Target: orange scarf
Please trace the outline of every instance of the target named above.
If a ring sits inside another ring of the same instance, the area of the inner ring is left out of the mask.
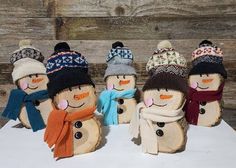
[[[71,122],[77,120],[86,120],[93,117],[93,114],[96,109],[96,107],[91,107],[77,112],[69,113],[63,110],[59,110],[55,109],[51,112],[49,116],[47,125],[44,136],[44,140],[48,145],[50,148],[54,145],[55,145],[54,150],[54,157],[57,158],[68,157],[73,156],[73,135],[72,126]]]

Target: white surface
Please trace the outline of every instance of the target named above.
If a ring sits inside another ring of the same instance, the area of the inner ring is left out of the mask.
[[[104,132],[110,131],[106,137],[106,144],[98,150],[89,154],[79,155],[69,158],[56,161],[53,158],[53,154],[43,141],[43,136],[44,130],[34,133],[30,130],[26,129],[11,128],[19,122],[9,121],[0,131],[0,167],[5,168],[52,168],[56,167],[61,168],[130,168],[132,167],[137,168],[141,167],[146,168],[198,168],[236,168],[236,135],[233,129],[223,121],[219,126],[210,128],[191,126],[188,132],[188,139],[186,149],[184,152],[173,154],[163,154],[155,155],[145,154],[141,152],[141,147],[134,144],[131,140],[128,130],[128,125],[123,125],[106,127],[102,128]]]

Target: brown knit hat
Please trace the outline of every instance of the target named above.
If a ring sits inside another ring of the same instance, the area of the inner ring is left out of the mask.
[[[143,91],[148,90],[160,88],[164,88],[176,90],[186,93],[187,89],[187,82],[186,78],[187,74],[187,63],[186,59],[173,49],[171,44],[169,41],[165,40],[163,41],[162,41],[157,45],[157,49],[154,53],[150,58],[146,66],[146,70],[147,70],[149,75],[150,75],[149,79],[147,80],[143,88]]]

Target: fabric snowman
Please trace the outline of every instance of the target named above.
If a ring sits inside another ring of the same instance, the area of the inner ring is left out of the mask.
[[[118,41],[112,44],[112,48],[109,53],[106,61],[108,66],[105,72],[104,79],[106,82],[106,90],[102,91],[99,97],[98,107],[98,111],[104,115],[104,125],[115,125],[125,123],[129,123],[131,119],[133,113],[137,104],[138,98],[139,93],[136,88],[136,74],[135,69],[131,66],[133,62],[133,55],[130,49],[124,46],[122,42]]]
[[[44,57],[40,51],[34,47],[32,45],[30,40],[23,40],[19,42],[19,49],[13,52],[11,56],[10,61],[14,66],[12,74],[13,81],[18,88],[11,91],[7,105],[2,115],[7,118],[15,120],[18,118],[21,122],[26,128],[32,128],[33,132],[40,130],[44,128],[49,114],[52,109],[51,100],[48,95],[47,88],[48,79],[46,73],[46,69],[43,63]]]
[[[160,152],[172,153],[183,150],[185,146],[187,137],[186,138],[187,123],[184,117],[184,113],[182,110],[183,106],[184,106],[187,88],[187,82],[186,78],[187,64],[185,58],[173,49],[171,43],[165,40],[158,44],[157,49],[149,60],[146,66],[146,69],[150,75],[143,88],[143,94],[144,102],[139,103],[137,106],[137,110],[134,114],[130,124],[130,133],[134,139],[141,138],[141,143],[143,153],[157,154]]]
[[[50,148],[54,146],[54,158],[63,158],[94,151],[100,143],[101,137],[101,128],[100,123],[94,115],[96,108],[96,101],[95,86],[88,73],[88,64],[84,56],[75,51],[71,51],[69,45],[65,42],[60,42],[54,48],[54,53],[49,58],[47,62],[47,74],[49,79],[48,88],[49,95],[52,99],[55,107],[49,116],[44,138]]]
[[[199,44],[199,48],[193,51],[192,56],[192,64],[193,66],[189,73],[189,88],[188,97],[185,109],[186,113],[186,118],[189,123],[195,125],[206,126],[210,127],[218,124],[221,120],[221,102],[223,91],[224,85],[224,81],[227,77],[227,73],[223,65],[223,53],[221,49],[214,45],[213,45],[211,41],[205,40]]]

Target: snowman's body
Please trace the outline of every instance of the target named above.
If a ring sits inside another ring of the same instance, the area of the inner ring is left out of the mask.
[[[221,102],[217,100],[215,101],[208,102],[206,101],[200,102],[199,110],[198,121],[197,125],[210,127],[215,125],[219,123],[221,119],[222,112],[221,103]],[[190,75],[189,78],[189,82],[190,86],[200,92],[201,91],[214,91],[218,90],[219,87],[223,80],[220,74],[201,74],[197,75]]]
[[[76,120],[72,122],[71,121],[72,126],[73,138],[73,151],[74,155],[82,154],[94,151],[98,146],[100,144],[101,138],[101,125],[97,118],[94,116],[91,118],[87,118],[83,120]],[[83,85],[81,86],[74,86],[76,87],[66,89],[57,94],[54,99],[55,100],[55,104],[60,104],[60,102],[66,100],[66,106],[64,107],[66,112],[69,113],[77,112],[84,109],[89,107],[96,106],[96,99],[95,90],[93,86],[89,85]]]
[[[136,77],[133,75],[117,75],[113,76],[108,76],[106,80],[106,84],[108,89],[113,89],[117,91],[117,92],[121,92],[125,90],[134,89],[136,84]],[[120,124],[129,123],[132,117],[132,115],[135,111],[135,109],[137,104],[137,100],[134,96],[134,98],[127,99],[129,98],[120,98],[116,100],[118,105],[117,111],[118,117],[118,123]]]
[[[47,76],[42,74],[31,74],[33,75],[29,75],[22,78],[17,81],[19,88],[21,89],[28,94],[29,94],[43,90],[47,90],[47,86],[48,80]],[[34,103],[35,107],[41,115],[45,125],[47,124],[47,120],[49,115],[53,108],[51,99],[47,98],[49,99],[40,100],[36,100]],[[24,105],[21,109],[21,111],[18,118],[21,122],[26,128],[31,128],[27,113],[26,108]]]
[[[182,117],[182,118],[176,121],[170,122],[160,122],[152,121],[152,125],[154,129],[156,135],[157,141],[158,151],[160,152],[169,153],[173,153],[177,151],[181,151],[185,149],[185,145],[187,140],[187,136],[186,135],[188,126],[186,121],[184,117]],[[165,89],[160,89],[156,90],[148,90],[144,92],[144,98],[146,106],[153,107],[154,107],[158,110],[174,110],[179,108],[182,107],[185,100],[183,93],[182,93],[178,91]],[[142,133],[144,130],[142,132],[142,124],[140,128],[141,136],[142,139]]]

